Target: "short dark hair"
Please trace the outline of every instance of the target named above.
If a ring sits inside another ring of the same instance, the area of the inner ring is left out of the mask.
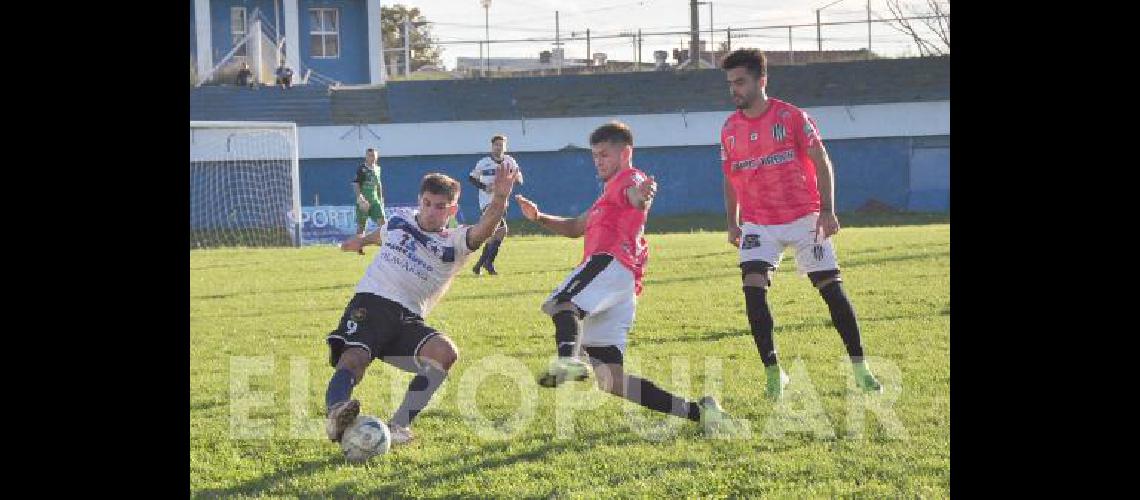
[[[366,151],[366,153],[371,152],[376,152],[378,151],[374,148],[367,148]]]
[[[507,138],[506,136],[499,134],[498,135],[494,135],[491,139],[491,143],[495,142],[497,140],[504,140],[504,142]]]
[[[453,178],[441,173],[430,173],[425,175],[421,183],[420,194],[427,192],[434,194],[447,196],[450,201],[458,199],[461,188],[461,184]]]
[[[604,142],[608,142],[616,144],[633,146],[633,135],[629,126],[619,121],[612,121],[599,127],[593,131],[589,138],[591,146]]]
[[[726,71],[739,67],[744,67],[754,78],[759,78],[767,75],[767,62],[766,57],[763,52],[757,49],[738,49],[729,54],[722,62],[722,68]]]

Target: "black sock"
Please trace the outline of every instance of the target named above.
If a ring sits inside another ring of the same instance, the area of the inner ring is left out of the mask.
[[[329,383],[326,393],[326,409],[336,404],[350,399],[355,382],[352,372],[346,369],[338,369],[334,374]]]
[[[650,381],[639,377],[630,375],[626,377],[625,388],[625,398],[642,406],[659,412],[673,415],[699,422],[699,408],[697,404],[675,396],[660,388]]]
[[[752,333],[764,366],[772,366],[778,362],[773,336],[774,321],[766,302],[766,289],[762,287],[744,286],[743,289],[746,301],[746,310]]]
[[[840,282],[834,282],[827,285],[819,292],[828,306],[833,323],[840,335],[848,353],[853,362],[861,361],[863,357],[860,332],[854,310],[844,292]]]
[[[485,266],[488,267],[493,268],[494,261],[496,258],[503,240],[494,240],[487,244],[487,250],[488,254],[485,262]]]
[[[555,327],[555,336],[557,351],[559,357],[569,357],[573,355],[573,351],[579,334],[580,324],[578,319],[573,311],[560,311],[552,316]]]
[[[484,266],[487,260],[489,253],[489,249],[490,245],[489,243],[484,245],[480,256],[476,264],[475,269],[478,269]]]
[[[404,427],[410,426],[412,420],[427,406],[435,392],[447,376],[447,372],[439,369],[429,363],[411,380],[402,403],[393,416],[391,422]]]

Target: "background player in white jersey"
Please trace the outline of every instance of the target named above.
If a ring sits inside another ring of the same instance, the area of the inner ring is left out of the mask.
[[[479,203],[481,212],[485,210],[491,199],[491,187],[496,177],[496,167],[501,164],[507,165],[509,169],[517,172],[517,183],[521,185],[524,181],[522,173],[514,158],[505,154],[507,147],[507,138],[503,135],[494,135],[491,140],[491,150],[490,155],[479,160],[469,175],[469,181],[479,189]],[[493,264],[504,239],[510,231],[504,218],[490,240],[486,244],[480,257],[473,269],[474,274],[480,274],[483,267],[492,275],[498,274]]]
[[[384,226],[363,237],[357,236],[343,243],[341,250],[355,252],[367,244],[382,245],[356,288],[356,293],[347,305],[336,329],[325,338],[330,350],[330,364],[336,368],[326,393],[328,439],[336,442],[360,412],[360,401],[351,398],[352,388],[360,382],[373,359],[380,359],[401,369],[418,374],[412,380],[402,403],[388,422],[393,443],[404,443],[414,438],[409,428],[416,415],[424,409],[459,355],[454,343],[445,335],[425,324],[423,320],[445,292],[472,252],[490,237],[503,215],[516,175],[504,165],[498,165],[491,200],[477,225],[447,229],[446,223],[457,212],[461,186],[459,182],[443,174],[434,173],[424,176],[420,189],[419,208],[410,215],[393,215]]]

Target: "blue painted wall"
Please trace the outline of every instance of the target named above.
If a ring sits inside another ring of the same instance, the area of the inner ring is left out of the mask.
[[[856,210],[870,201],[875,200],[897,209],[905,209],[907,205],[907,194],[909,190],[909,162],[911,142],[907,137],[836,140],[824,141],[835,169],[836,189],[836,208],[839,212]]]
[[[233,47],[231,29],[231,22],[230,11],[231,7],[245,7],[248,17],[247,21],[251,21],[255,8],[259,8],[270,23],[266,27],[266,32],[272,33],[274,27],[272,24],[275,20],[273,0],[210,0],[211,24],[211,33],[213,60],[216,65]],[[282,20],[281,32],[284,33],[284,12],[281,12]],[[247,47],[247,53],[252,56],[252,51]]]
[[[368,49],[366,2],[362,0],[310,0],[299,2],[299,12],[300,16],[299,29],[300,42],[299,47],[302,64],[326,76],[347,84],[363,84],[369,82]],[[339,8],[340,36],[340,56],[336,59],[314,59],[310,57],[310,8]]]
[[[935,190],[930,193],[912,193],[911,138],[840,139],[826,142],[836,168],[837,208],[840,212],[854,211],[874,201],[900,210],[949,211],[948,152],[945,167],[925,167],[926,177],[914,186]],[[652,212],[658,215],[723,212],[723,191],[717,146],[685,146],[635,149],[634,165],[657,178],[660,190]],[[602,191],[589,151],[581,150],[529,153],[511,153],[523,168],[526,183],[515,191],[539,203],[542,210],[561,215],[578,215],[587,209]],[[420,180],[424,174],[439,171],[460,180],[464,187],[460,202],[461,218],[468,222],[478,216],[477,194],[466,178],[473,166],[483,154],[381,158],[385,201],[389,205],[415,204]],[[317,194],[324,205],[352,205],[351,179],[362,157],[345,159],[301,160],[301,186],[302,206],[314,205]],[[512,203],[507,219],[521,218],[517,207]]]

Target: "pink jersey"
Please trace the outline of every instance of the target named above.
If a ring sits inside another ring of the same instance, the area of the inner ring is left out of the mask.
[[[734,188],[742,220],[761,225],[783,224],[820,210],[820,196],[817,185],[816,168],[808,153],[808,148],[820,143],[821,138],[814,122],[805,112],[790,104],[776,99],[769,99],[769,106],[761,116],[749,119],[739,109],[727,119],[721,131],[721,148],[722,170]]]
[[[648,257],[648,247],[643,234],[647,211],[636,208],[630,203],[626,194],[627,189],[644,181],[648,177],[638,169],[632,167],[615,174],[606,184],[603,193],[588,211],[586,222],[583,262],[594,254],[610,254],[634,274],[636,295],[640,295],[642,288],[641,280]]]

